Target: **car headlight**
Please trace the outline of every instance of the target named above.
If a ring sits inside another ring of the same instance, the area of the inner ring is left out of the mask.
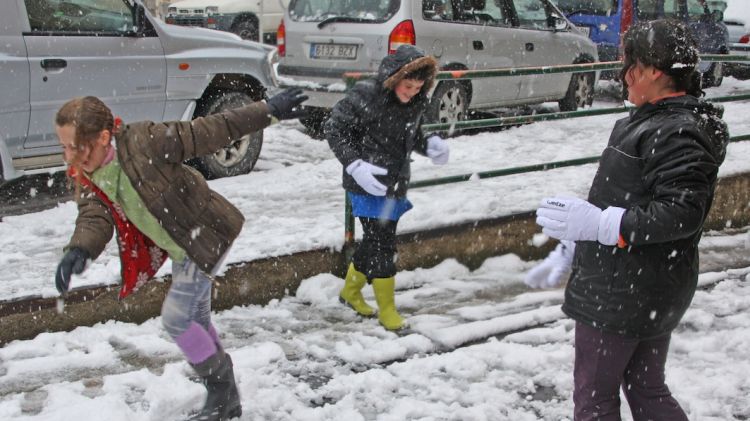
[[[219,7],[217,6],[207,6],[205,9],[206,13],[209,14],[218,14],[219,12]]]
[[[167,12],[171,14],[176,14],[177,12],[177,7],[168,7]]]

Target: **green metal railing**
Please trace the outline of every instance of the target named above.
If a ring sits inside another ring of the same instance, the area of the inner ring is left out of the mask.
[[[450,123],[426,124],[421,127],[426,131],[443,131],[447,130],[512,126],[541,121],[549,121],[629,112],[630,106],[616,107],[524,116],[502,117]],[[499,77],[561,73],[576,73],[607,70],[616,70],[621,68],[622,62],[611,62],[589,63],[556,66],[503,69],[452,71],[444,71],[438,72],[437,80],[468,79],[490,77]],[[588,164],[598,162],[600,155],[581,158],[467,174],[411,182],[409,188],[419,188],[482,179]],[[355,234],[355,223],[349,198],[345,194],[345,252],[349,259]],[[741,55],[701,55],[702,61],[729,62],[750,62],[750,57]],[[750,94],[710,97],[707,101],[720,103],[750,100]],[[374,73],[346,73],[344,77],[349,88],[358,80],[371,77]],[[731,137],[730,142],[750,141],[750,134]]]
[[[556,74],[563,73],[582,73],[596,71],[619,70],[623,66],[621,61],[586,63],[565,65],[549,66],[475,70],[459,70],[439,71],[436,80],[454,80],[499,77],[534,75]],[[737,63],[750,62],[750,57],[743,55],[711,54],[705,54],[700,56],[702,61],[711,62],[730,62]],[[365,72],[347,72],[342,75],[347,85],[350,86],[360,80],[375,77],[377,73]]]

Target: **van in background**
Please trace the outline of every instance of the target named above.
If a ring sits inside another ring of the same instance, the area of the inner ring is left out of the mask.
[[[597,44],[600,61],[613,61],[620,60],[620,43],[622,35],[637,21],[670,18],[685,22],[692,31],[702,54],[728,54],[728,29],[721,20],[727,3],[702,0],[554,0],[570,21],[583,30]],[[723,63],[706,63],[699,64],[699,69],[703,74],[703,87],[720,86],[723,76]],[[602,72],[602,78],[612,78],[617,75],[613,72]]]
[[[576,29],[549,0],[354,0],[348,1],[324,0],[291,0],[277,37],[279,58],[278,75],[282,84],[302,87],[309,90],[306,104],[312,111],[309,118],[300,120],[315,134],[327,113],[344,95],[345,86],[341,76],[346,72],[376,72],[383,58],[403,44],[413,44],[438,59],[441,70],[465,70],[537,66],[548,66],[597,61],[596,45]],[[439,81],[431,94],[431,103],[425,115],[425,122],[451,123],[466,119],[473,110],[489,110],[506,107],[556,101],[562,110],[574,110],[592,103],[596,72],[588,73],[531,75]]]
[[[243,39],[271,44],[276,44],[276,30],[289,0],[180,0],[169,4],[165,18],[166,23],[184,26],[195,26],[235,33]]]

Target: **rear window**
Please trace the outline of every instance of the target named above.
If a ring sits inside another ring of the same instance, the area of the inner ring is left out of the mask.
[[[596,15],[601,15],[608,16],[617,13],[618,4],[618,0],[557,0],[556,2],[561,11],[568,16],[575,14]]]
[[[289,4],[289,16],[294,21],[321,22],[328,20],[335,20],[341,22],[384,22],[391,18],[399,9],[402,0],[291,0]]]

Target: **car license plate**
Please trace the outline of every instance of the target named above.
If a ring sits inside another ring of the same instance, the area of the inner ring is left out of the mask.
[[[356,59],[357,49],[357,45],[345,44],[311,44],[310,55],[311,58],[320,59],[347,59],[352,60]]]
[[[582,25],[580,26],[576,26],[577,29],[581,32],[588,37],[590,37],[591,29],[591,27],[590,26]]]

